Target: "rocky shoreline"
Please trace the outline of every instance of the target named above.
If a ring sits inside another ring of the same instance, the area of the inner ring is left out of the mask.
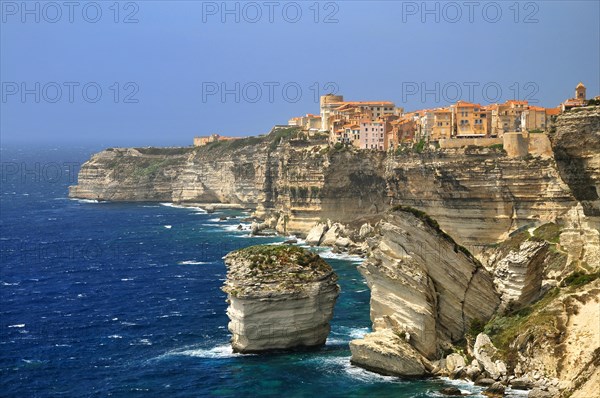
[[[158,201],[205,207],[208,212],[224,207],[251,210],[252,216],[244,220],[251,235],[277,234],[304,236],[308,245],[331,247],[334,252],[357,255],[367,259],[360,268],[371,289],[371,317],[374,332],[351,343],[353,363],[378,372],[406,377],[436,376],[465,379],[487,386],[489,396],[501,396],[507,387],[530,390],[529,397],[592,398],[600,381],[600,322],[600,259],[600,107],[588,107],[560,115],[549,135],[554,157],[508,158],[493,148],[468,148],[393,156],[380,153],[326,150],[326,143],[281,141],[274,144],[269,136],[202,148],[145,148],[109,149],[96,155],[82,167],[77,186],[71,187],[70,197],[98,200]],[[240,352],[250,342],[239,336]],[[229,294],[233,300],[244,300],[231,290]]]

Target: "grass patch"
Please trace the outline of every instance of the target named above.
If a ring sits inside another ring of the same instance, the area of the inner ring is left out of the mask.
[[[331,268],[321,257],[314,253],[297,246],[287,245],[257,245],[236,251],[236,253],[250,260],[249,269],[258,269],[262,271],[280,269],[284,271],[290,271],[295,267],[311,269],[317,271],[330,271]]]
[[[251,146],[255,146],[259,145],[263,143],[265,139],[262,137],[253,136],[234,140],[224,140],[211,142],[199,148],[202,149],[200,150],[213,152],[222,151],[232,151],[240,149]]]
[[[142,154],[147,155],[184,155],[194,152],[195,148],[191,146],[189,147],[151,147],[133,148]]]
[[[599,278],[600,274],[599,272],[588,274],[581,271],[575,271],[568,276],[562,281],[561,285],[565,287],[579,287],[587,284]]]
[[[551,243],[559,243],[560,234],[561,230],[560,226],[554,223],[548,223],[541,226],[534,230],[533,236],[539,239],[545,240]]]
[[[473,319],[471,322],[469,327],[468,334],[472,339],[476,338],[478,334],[483,333],[486,325],[485,322],[482,321],[478,319]]]
[[[291,139],[296,138],[301,134],[301,130],[297,127],[291,127],[287,128],[281,128],[275,130],[266,137],[270,141],[269,146],[271,151],[275,150],[282,141]]]
[[[180,164],[180,159],[176,158],[171,158],[167,157],[162,159],[148,159],[144,161],[134,165],[133,175],[137,177],[154,177],[167,167],[175,165]]]
[[[535,303],[518,310],[509,313],[503,316],[495,316],[485,327],[483,332],[490,336],[492,341],[506,361],[508,366],[512,369],[516,363],[517,354],[519,339],[528,338],[527,336],[545,336],[554,335],[559,328],[557,316],[548,306],[560,293],[560,289],[554,288],[547,293],[542,299]]]

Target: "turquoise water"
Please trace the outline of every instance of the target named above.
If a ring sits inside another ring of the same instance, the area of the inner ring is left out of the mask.
[[[369,291],[356,267],[360,259],[333,256],[330,252],[319,249],[337,272],[342,290],[335,309],[331,333],[325,348],[310,352],[246,356],[233,354],[228,343],[225,294],[220,290],[226,272],[222,257],[232,250],[259,243],[281,243],[282,237],[249,238],[246,231],[236,230],[243,213],[231,211],[207,214],[201,210],[154,203],[97,203],[67,199],[67,186],[73,183],[67,173],[57,179],[14,172],[7,164],[23,164],[35,171],[36,161],[43,164],[85,161],[91,152],[84,149],[63,149],[30,151],[2,149],[3,167],[0,216],[2,265],[0,275],[0,397],[279,397],[434,397],[443,384],[440,380],[408,381],[378,375],[350,365],[348,342],[369,331]],[[234,220],[218,221],[222,216],[237,216]]]

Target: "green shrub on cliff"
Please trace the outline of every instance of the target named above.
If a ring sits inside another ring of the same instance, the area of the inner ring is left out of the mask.
[[[306,269],[307,268],[316,271],[327,271],[331,269],[330,267],[321,257],[314,253],[297,246],[287,245],[258,245],[238,250],[234,253],[250,260],[249,269],[257,269],[261,271],[267,271],[279,269],[288,271],[292,271],[296,268]]]
[[[542,225],[534,230],[533,235],[536,238],[545,240],[552,243],[558,243],[559,241],[561,229],[560,226],[554,223],[547,223]]]
[[[488,322],[483,331],[485,334],[489,335],[495,346],[499,349],[502,356],[505,360],[509,369],[513,369],[516,362],[518,346],[517,348],[514,343],[518,343],[521,335],[526,332],[528,336],[548,336],[553,335],[560,331],[561,326],[559,320],[553,310],[549,305],[560,293],[560,289],[554,288],[547,293],[542,299],[533,304],[509,313],[505,315],[496,315],[493,319]]]
[[[280,143],[284,140],[288,140],[293,138],[297,138],[301,132],[298,127],[291,127],[287,128],[281,128],[275,130],[266,137],[270,141],[269,148],[271,151],[275,150]]]
[[[421,139],[413,148],[413,150],[417,153],[422,153],[424,150],[426,145],[426,141],[423,139]]]
[[[569,286],[570,287],[577,287],[582,286],[591,282],[599,278],[600,277],[600,273],[596,273],[588,274],[581,271],[575,271],[564,279],[561,285],[565,287]]]

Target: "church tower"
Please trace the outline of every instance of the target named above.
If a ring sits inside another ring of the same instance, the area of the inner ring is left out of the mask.
[[[580,82],[577,86],[575,90],[576,95],[575,98],[579,100],[586,100],[586,87]]]

